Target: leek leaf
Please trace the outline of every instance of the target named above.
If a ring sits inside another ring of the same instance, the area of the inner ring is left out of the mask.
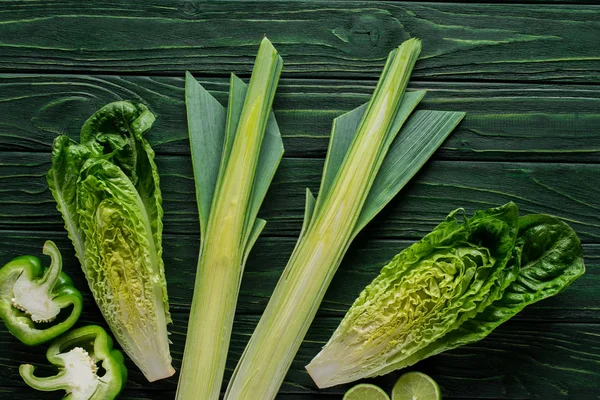
[[[339,170],[357,132],[361,121],[368,107],[368,102],[353,110],[338,117],[334,120],[330,142],[325,164],[321,187],[319,191],[319,198],[325,200],[337,175]],[[388,138],[383,148],[389,147],[390,142],[395,138],[401,127],[411,113],[425,95],[425,91],[419,91],[406,93],[390,130],[391,133]]]
[[[246,241],[246,245],[242,264],[245,265],[246,261],[253,246],[256,242],[262,231],[266,225],[267,221],[260,218],[256,218],[255,222],[252,228]],[[241,281],[241,275],[244,270],[240,269],[240,283]]]
[[[392,143],[365,202],[355,230],[355,235],[359,233],[372,218],[387,204],[427,161],[428,157],[421,157],[427,154],[431,155],[438,148],[464,117],[465,113],[427,110],[417,111],[408,117],[420,101],[425,96],[425,91],[407,92],[397,116],[393,123],[392,132],[398,132],[400,128],[406,122],[401,134]],[[320,198],[326,196],[348,150],[367,107],[367,103],[335,119],[333,128],[323,176],[321,188],[319,192]],[[390,135],[392,141],[396,136]],[[398,171],[406,171],[400,175]]]
[[[253,223],[257,218],[259,208],[262,203],[282,157],[284,150],[281,135],[274,115],[271,110],[267,123],[256,169],[256,173],[248,208],[245,226],[246,234],[243,243],[247,255],[251,248],[267,222],[262,220]],[[248,88],[246,84],[234,74],[231,75],[229,101],[227,111],[227,130],[219,173],[223,175],[225,170],[238,127]],[[222,182],[223,177],[219,176],[218,182]],[[248,235],[254,235],[253,239]]]
[[[219,174],[223,174],[231,151],[248,88],[246,84],[232,73],[230,84],[230,96],[227,110],[194,79],[188,71],[186,75],[186,99],[189,131],[196,133],[190,144],[195,147],[191,150],[193,165],[199,167],[194,169],[198,206],[200,212],[201,228],[205,232]],[[254,211],[258,209],[283,153],[283,147],[280,133],[273,115],[271,114],[267,128],[256,174],[257,182],[261,183],[252,201]]]
[[[181,372],[176,399],[218,399],[222,380],[242,273],[249,253],[267,222],[256,217],[283,154],[283,146],[280,133],[271,108],[283,61],[266,37],[261,43],[248,87],[232,73],[227,111],[188,73],[186,81],[186,102],[188,106],[188,125],[200,220],[202,240],[194,293]]]
[[[365,226],[410,180],[420,169],[428,159],[450,134],[464,117],[465,113],[461,112],[423,110],[414,112],[403,127],[401,132],[391,146],[370,191],[360,215],[355,230],[355,235],[359,233]],[[401,175],[398,171],[402,171]]]
[[[301,230],[300,237],[302,237],[308,228],[313,214],[316,201],[314,196],[310,190],[310,189],[306,188],[305,210],[302,228]]]
[[[219,167],[219,181],[221,181],[222,175],[225,171],[225,167],[227,164],[236,135],[248,88],[248,86],[239,78],[235,74],[231,74],[228,102],[226,113],[227,117],[226,126],[226,135],[221,158],[221,163]]]
[[[389,149],[402,126],[424,93],[418,92],[405,96],[406,85],[421,48],[419,40],[411,39],[391,52],[374,93],[368,105],[337,119],[334,124],[320,189],[316,203],[311,193],[307,191],[305,217],[302,232],[288,263],[254,332],[235,369],[225,395],[225,399],[238,400],[273,399],[314,317],[325,292],[349,245],[356,234],[362,210],[386,157],[390,156]],[[404,164],[411,168],[424,163],[437,147],[438,143],[414,155],[421,159]],[[388,199],[386,195],[377,195],[364,218],[369,220]],[[397,191],[402,186],[401,182],[391,189]],[[396,174],[403,175],[406,171],[397,169]],[[392,157],[404,157],[395,152]],[[439,136],[447,135],[447,129]]]
[[[260,207],[265,197],[271,182],[274,176],[284,152],[283,144],[279,128],[275,119],[273,112],[271,112],[268,119],[265,134],[260,152],[254,185],[249,204],[247,215],[248,222],[256,219]],[[251,245],[246,239],[245,244],[246,247],[251,247],[253,243]]]
[[[205,233],[219,174],[223,174],[231,151],[248,87],[243,81],[233,74],[231,78],[229,102],[227,110],[195,80],[189,71],[186,75],[186,101],[188,112],[188,129],[192,132],[197,132],[189,146],[195,147],[191,151],[194,168],[194,174],[196,185],[197,200],[201,225],[201,231]],[[254,185],[249,208],[247,226],[254,227],[250,222],[256,219],[257,214],[281,159],[284,150],[280,132],[272,111],[269,116],[257,167]],[[243,243],[252,245],[247,238]]]
[[[194,176],[201,231],[202,235],[206,232],[221,160],[224,141],[226,121],[225,108],[197,82],[191,74],[187,71],[186,76],[185,90],[188,130],[192,132],[196,132],[194,141],[190,140],[190,148],[194,171]]]

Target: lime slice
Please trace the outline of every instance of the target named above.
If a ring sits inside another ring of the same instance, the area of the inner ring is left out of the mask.
[[[358,384],[347,391],[344,396],[342,400],[390,400],[389,396],[380,388],[374,385],[370,384]]]
[[[432,378],[425,374],[418,372],[408,372],[400,377],[394,386],[392,392],[392,400],[441,400],[441,393],[438,385]]]

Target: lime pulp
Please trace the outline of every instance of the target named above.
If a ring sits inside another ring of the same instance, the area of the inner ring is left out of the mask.
[[[389,396],[380,388],[374,385],[370,384],[358,384],[347,391],[344,396],[342,400],[390,400]]]
[[[425,374],[418,372],[408,372],[400,377],[394,386],[392,392],[392,400],[441,400],[441,394],[439,386],[432,378]]]

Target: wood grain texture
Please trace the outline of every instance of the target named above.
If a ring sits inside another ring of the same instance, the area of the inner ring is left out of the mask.
[[[493,399],[597,399],[597,383],[600,378],[600,324],[577,324],[545,323],[509,321],[480,342],[427,359],[417,364],[415,368],[430,375],[440,384],[444,398]],[[318,391],[303,368],[324,344],[340,321],[340,317],[316,317],[294,361],[279,393],[294,395],[330,394],[332,398],[338,398],[352,385],[343,385]],[[0,358],[4,367],[0,370],[3,386],[22,386],[18,371],[18,365],[25,361],[37,366],[47,365],[42,347],[26,348],[2,328],[0,332],[0,343],[5,350]],[[258,320],[257,316],[240,316],[236,318],[226,373],[227,380],[249,337]],[[149,398],[162,399],[165,390],[174,390],[177,376],[148,385],[144,378],[131,362],[127,361],[129,372],[128,389],[141,388]],[[175,313],[171,331],[173,364],[177,370],[180,366],[187,320],[187,314]],[[382,377],[370,380],[388,391],[401,373],[397,371]],[[78,323],[103,323],[98,315],[87,313]]]
[[[140,0],[111,2],[99,1],[81,3],[74,0],[24,2],[0,1],[0,71],[72,71],[159,74],[179,74],[186,70],[206,74],[249,73],[259,41],[266,33],[284,57],[286,76],[367,77],[376,78],[389,51],[407,38],[415,36],[423,38],[424,50],[414,73],[415,79],[498,80],[599,82],[600,73],[600,50],[596,44],[600,26],[595,6],[566,6],[434,3],[417,3],[360,1],[312,2],[216,2]]]
[[[365,237],[351,246],[338,271],[319,310],[320,316],[340,316],[344,315],[361,290],[377,276],[381,268],[398,253],[414,242],[403,240],[385,240]],[[600,297],[597,289],[600,285],[600,244],[584,245],[586,273],[580,278],[564,293],[530,306],[514,319],[520,321],[595,322],[600,322]],[[261,237],[249,257],[245,270],[237,310],[238,314],[258,315],[262,313],[292,251],[295,242],[295,238]],[[199,244],[198,235],[164,235],[164,258],[171,309],[177,312],[189,312],[192,296],[198,256]],[[87,310],[96,308],[66,232],[1,231],[2,245],[0,249],[0,266],[19,254],[33,254],[44,260],[41,250],[44,241],[50,239],[55,241],[62,253],[64,270],[72,277],[77,287],[82,288]]]
[[[600,86],[517,84],[492,84],[413,82],[411,88],[429,90],[419,108],[467,112],[467,116],[435,155],[435,159],[465,161],[470,160],[599,162],[600,156]],[[52,141],[60,132],[77,139],[84,120],[107,102],[125,99],[146,103],[158,118],[148,137],[157,152],[164,154],[189,154],[182,78],[68,75],[2,75],[0,81],[0,151],[38,151],[49,152]],[[287,157],[325,157],[333,119],[367,101],[374,88],[374,82],[362,80],[314,80],[282,79],[276,94],[274,108],[283,137]],[[225,105],[229,83],[227,79],[214,78],[200,80]]]
[[[410,0],[387,0],[393,2],[408,2],[427,3],[431,2],[438,3],[476,3],[474,4],[482,3],[486,4],[493,3],[509,4],[512,3],[520,5],[529,4],[548,4],[567,5],[571,5],[575,6],[588,4],[591,5],[597,5],[598,2],[594,0],[510,0],[496,1],[474,0],[462,0],[459,2],[455,0],[422,0],[418,1]],[[251,1],[249,0],[234,0],[237,1]],[[331,0],[334,1],[341,1],[339,0]]]
[[[468,213],[514,200],[523,213],[544,212],[560,216],[575,229],[583,241],[587,273],[561,294],[531,306],[478,343],[422,361],[415,367],[439,381],[445,400],[600,399],[600,220],[599,207],[600,157],[600,8],[594,0],[574,0],[442,1],[238,1],[216,2],[160,0],[24,1],[0,0],[0,129],[0,266],[21,253],[40,255],[44,240],[55,239],[64,255],[64,267],[84,294],[86,308],[79,324],[104,323],[92,298],[43,177],[50,165],[50,145],[58,133],[76,138],[85,119],[109,101],[128,99],[145,103],[159,116],[149,138],[157,153],[165,206],[164,258],[174,320],[172,353],[176,368],[180,367],[199,247],[199,230],[183,100],[183,72],[190,69],[221,102],[225,102],[230,71],[248,78],[260,39],[267,34],[284,57],[284,73],[273,105],[283,136],[286,154],[260,214],[269,224],[250,255],[242,283],[226,377],[230,375],[288,259],[302,224],[305,186],[317,191],[333,118],[367,101],[388,52],[408,37],[423,38],[424,49],[409,88],[429,90],[421,108],[466,111],[467,117],[421,172],[351,246],[281,389],[279,400],[339,400],[349,385],[318,392],[303,368],[327,340],[356,296],[392,256],[431,230],[452,208],[465,207]],[[60,398],[57,393],[42,394],[25,386],[17,373],[22,361],[45,366],[44,347],[26,348],[0,326],[0,399]],[[129,360],[130,379],[120,399],[173,399],[177,377],[150,385]],[[400,372],[373,381],[389,391]]]
[[[118,400],[166,400],[175,398],[175,390],[165,390],[131,389],[126,389],[119,395]],[[38,393],[27,387],[16,386],[18,387],[0,387],[0,396],[8,396],[5,398],[12,400],[32,400],[32,393]],[[277,400],[332,400],[332,395],[313,394],[309,395],[305,394],[281,394],[277,396]],[[57,399],[59,391],[54,393],[46,393],[42,394],[44,399]],[[457,399],[455,398],[451,400],[468,400],[466,399]]]
[[[510,201],[516,202],[522,213],[547,213],[559,216],[571,224],[584,242],[600,242],[600,217],[597,204],[600,176],[600,164],[468,162],[437,161],[428,163],[419,173],[364,231],[375,237],[404,238],[420,238],[438,224],[453,209],[463,207],[469,214],[476,210],[500,205]],[[3,152],[0,156],[0,229],[62,230],[63,223],[46,184],[45,175],[50,166],[50,153]],[[306,186],[317,194],[323,163],[322,159],[284,158],[273,181],[260,213],[268,222],[264,234],[270,236],[297,236],[301,227],[304,209]],[[156,159],[161,178],[165,214],[164,229],[167,233],[197,234],[199,229],[190,157],[164,155]]]

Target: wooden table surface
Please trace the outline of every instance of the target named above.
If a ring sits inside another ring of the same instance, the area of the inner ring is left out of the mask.
[[[289,400],[340,399],[349,385],[318,391],[302,368],[326,341],[359,291],[374,278],[385,261],[432,229],[449,211],[461,206],[470,212],[514,200],[523,213],[544,212],[560,216],[576,230],[583,242],[587,273],[562,294],[530,307],[481,342],[425,360],[414,367],[439,381],[444,399],[600,399],[600,91],[600,6],[565,0],[491,3],[470,1],[458,3],[371,1],[210,2],[134,0],[120,2],[60,0],[0,1],[0,266],[21,253],[40,255],[44,240],[55,240],[64,254],[65,269],[84,293],[86,304],[79,324],[103,323],[89,292],[44,177],[50,165],[50,145],[56,135],[65,133],[76,139],[83,121],[106,102],[127,99],[146,103],[159,118],[149,136],[156,151],[164,199],[164,258],[174,322],[172,332],[174,367],[180,367],[198,252],[199,231],[185,117],[183,72],[190,70],[220,101],[225,99],[230,71],[248,78],[260,39],[266,34],[284,57],[284,70],[274,105],[287,151],[260,214],[269,224],[251,254],[243,281],[227,370],[229,376],[287,260],[300,229],[304,203],[304,188],[318,189],[332,119],[368,100],[388,52],[408,37],[421,37],[424,48],[409,87],[429,90],[421,108],[466,111],[467,117],[417,176],[351,246],[277,398]],[[0,327],[0,399],[59,399],[59,393],[43,394],[26,387],[17,374],[20,363],[46,364],[43,346],[29,349]],[[129,361],[130,378],[121,399],[173,399],[178,376],[150,385]],[[374,381],[389,390],[400,373],[396,372]]]

